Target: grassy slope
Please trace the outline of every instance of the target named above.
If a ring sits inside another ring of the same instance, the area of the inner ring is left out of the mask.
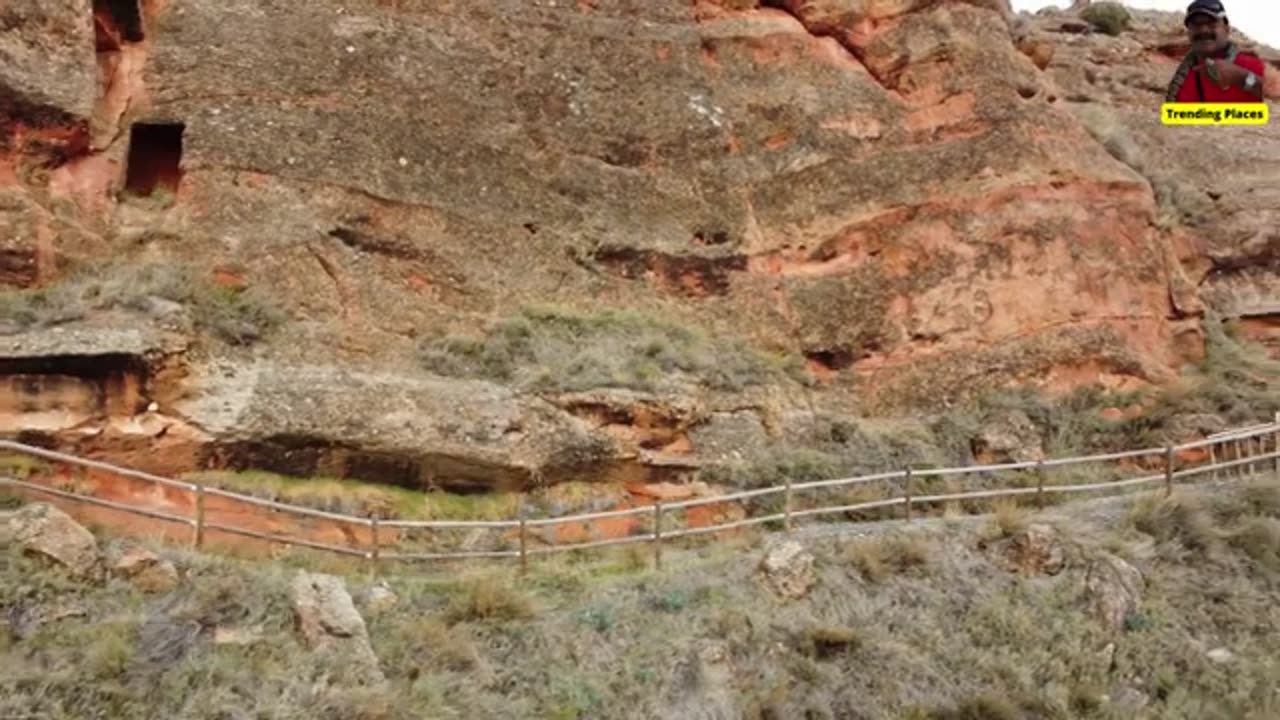
[[[1275,602],[1280,568],[1280,486],[1273,481],[1249,492],[1221,490],[1203,500],[1183,490],[1174,502],[1113,502],[1057,508],[1050,519],[1075,537],[1067,570],[1052,578],[1013,575],[984,543],[1027,522],[1021,511],[1005,509],[998,518],[933,521],[910,530],[868,529],[869,536],[810,538],[820,582],[802,601],[780,603],[752,577],[759,547],[744,542],[669,554],[664,572],[653,572],[639,552],[539,563],[522,585],[491,569],[391,577],[401,603],[383,614],[366,612],[373,644],[391,684],[390,692],[324,686],[324,668],[309,656],[290,628],[286,586],[293,569],[285,564],[259,565],[165,549],[190,576],[170,596],[142,596],[119,582],[92,589],[11,552],[0,556],[0,604],[13,624],[35,609],[83,606],[88,615],[51,623],[24,639],[0,632],[0,714],[43,712],[54,718],[459,718],[714,717],[714,697],[727,697],[749,718],[929,718],[1134,717],[1101,699],[1129,686],[1152,699],[1140,718],[1265,718],[1280,713],[1274,688],[1280,680],[1280,606]],[[1093,620],[1080,593],[1085,563],[1104,548],[1123,553],[1148,576],[1143,605],[1128,631],[1112,636]],[[729,688],[718,688],[715,674],[692,672],[691,658],[708,645],[726,648]],[[260,628],[263,640],[248,647],[212,645],[213,626]],[[1232,650],[1234,661],[1216,664],[1205,653],[1220,646]],[[347,578],[358,600],[369,579],[354,572]],[[1098,654],[1110,641],[1117,644],[1112,668]]]

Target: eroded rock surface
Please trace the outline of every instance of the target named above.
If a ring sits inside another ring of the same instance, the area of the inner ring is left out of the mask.
[[[101,568],[101,558],[96,540],[90,532],[54,506],[42,502],[27,505],[13,514],[8,520],[10,541],[21,547],[25,552],[43,557],[65,568],[75,575],[88,579],[98,578]]]
[[[418,485],[506,487],[596,473],[602,462],[735,458],[766,429],[756,406],[886,412],[942,407],[986,387],[1029,381],[1056,391],[1095,381],[1117,389],[1164,381],[1202,350],[1197,316],[1207,308],[1246,320],[1246,331],[1277,340],[1278,126],[1218,130],[1162,127],[1154,110],[1185,43],[1177,16],[1135,12],[1134,30],[1112,39],[1065,11],[1015,16],[1004,1],[601,0],[576,4],[336,1],[265,5],[248,0],[141,3],[123,17],[78,3],[22,1],[0,10],[0,90],[5,90],[0,166],[0,284],[38,288],[102,259],[193,264],[228,292],[264,291],[287,320],[252,346],[225,346],[198,329],[171,422],[146,432],[184,433],[184,462],[241,467],[275,456],[278,471],[325,472]],[[484,325],[546,301],[588,312],[623,306],[805,362],[813,387],[779,379],[767,387],[655,402],[591,391],[564,398],[430,375],[415,356],[421,342],[450,335],[480,339]],[[116,309],[138,327],[173,327],[178,308],[146,300]],[[57,419],[58,428],[109,425],[80,416]],[[98,327],[93,311],[64,331]],[[728,425],[742,426],[743,437],[716,437]],[[1111,119],[1086,118],[1089,107],[1107,108]],[[1215,153],[1179,152],[1212,141]]]
[[[356,609],[343,581],[335,576],[300,572],[290,584],[290,599],[297,627],[309,647],[333,661],[333,674],[341,680],[365,683],[377,683],[385,680],[370,644],[364,620]]]
[[[760,571],[769,587],[782,599],[791,600],[800,598],[807,594],[817,580],[814,568],[814,557],[798,542],[787,540],[776,539],[769,544],[759,566]]]

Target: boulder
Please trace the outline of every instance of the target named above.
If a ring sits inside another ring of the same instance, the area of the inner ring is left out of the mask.
[[[99,550],[96,540],[90,532],[56,507],[43,503],[35,503],[22,508],[9,519],[8,525],[10,537],[28,553],[41,556],[65,567],[75,575],[86,578],[96,578],[101,568]]]
[[[1045,457],[1038,428],[1026,414],[1019,410],[1010,410],[991,417],[985,422],[972,443],[974,455],[980,463],[988,464],[992,463],[1023,462],[1039,460]]]
[[[797,599],[804,596],[816,582],[816,578],[813,567],[815,558],[798,542],[787,540],[771,542],[760,564],[760,569],[768,586],[782,599]]]
[[[1126,619],[1138,609],[1145,582],[1141,572],[1123,559],[1109,553],[1102,553],[1088,568],[1084,581],[1085,591],[1091,610],[1102,624],[1114,633],[1124,630]]]
[[[343,580],[335,576],[300,572],[290,585],[290,597],[296,627],[310,649],[333,659],[334,675],[341,681],[350,680],[360,684],[379,683],[385,679],[379,667],[379,662],[370,644],[364,620],[355,607]]]
[[[136,548],[126,552],[114,562],[112,569],[115,576],[127,580],[141,591],[149,593],[163,593],[174,589],[178,583],[178,573],[173,563],[160,557],[154,553],[144,549]]]
[[[1005,557],[1013,569],[1032,574],[1057,575],[1065,566],[1066,560],[1064,546],[1055,530],[1050,526],[1043,524],[1033,524],[1010,538],[1005,548]]]

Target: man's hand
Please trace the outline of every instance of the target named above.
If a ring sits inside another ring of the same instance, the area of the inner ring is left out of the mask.
[[[1225,89],[1231,87],[1245,89],[1245,81],[1250,71],[1233,62],[1211,59],[1206,59],[1206,72],[1220,88]],[[1260,84],[1253,89],[1253,94],[1260,94]]]

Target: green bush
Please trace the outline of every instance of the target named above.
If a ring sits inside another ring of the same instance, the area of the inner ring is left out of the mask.
[[[1084,10],[1082,17],[1095,29],[1108,35],[1116,36],[1130,29],[1132,19],[1130,13],[1122,4],[1115,2],[1100,2],[1091,5]]]

